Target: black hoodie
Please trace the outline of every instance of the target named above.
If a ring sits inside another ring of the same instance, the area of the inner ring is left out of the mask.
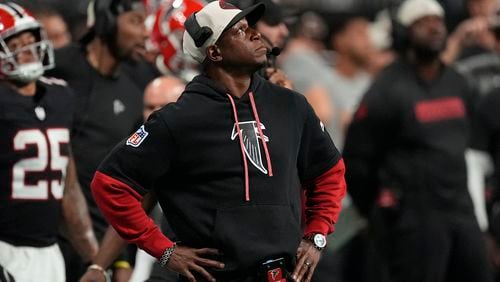
[[[226,273],[250,270],[266,259],[284,255],[293,261],[301,237],[300,218],[301,209],[300,196],[302,184],[313,180],[333,167],[340,159],[340,155],[324,128],[303,96],[284,88],[274,85],[255,75],[248,90],[240,99],[230,96],[219,86],[207,76],[201,75],[188,84],[185,91],[177,103],[170,104],[152,115],[148,122],[131,137],[118,145],[99,168],[100,172],[120,181],[142,194],[153,187],[168,220],[181,243],[191,247],[213,247],[222,250]],[[261,131],[256,127],[257,121],[261,122]]]

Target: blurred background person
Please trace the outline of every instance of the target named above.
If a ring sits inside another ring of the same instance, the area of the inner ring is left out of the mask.
[[[334,105],[330,102],[329,95],[331,84],[331,67],[325,56],[326,47],[323,42],[328,33],[328,27],[322,18],[314,12],[308,11],[298,17],[297,21],[292,28],[292,35],[287,44],[287,48],[280,59],[283,70],[293,82],[295,90],[304,95],[315,111],[316,114],[323,123],[327,124],[332,120],[335,109]],[[342,144],[338,144],[340,149]],[[303,75],[307,73],[311,75]]]
[[[344,149],[344,155],[347,165],[347,180],[353,200],[361,212],[369,218],[385,273],[382,281],[493,281],[487,260],[485,243],[474,214],[473,206],[468,190],[465,159],[465,152],[469,143],[469,122],[474,112],[476,96],[464,77],[441,62],[440,55],[446,46],[446,32],[443,9],[436,0],[407,0],[398,8],[394,29],[394,43],[399,53],[399,58],[382,72],[365,95],[349,128]]]
[[[451,35],[448,41],[448,49],[456,48],[457,56],[455,60],[448,62],[453,64],[457,69],[468,78],[469,82],[476,88],[479,95],[483,96],[490,92],[494,88],[500,87],[500,60],[497,37],[500,35],[500,1],[496,0],[466,0],[468,11],[470,17],[462,22]]]
[[[328,123],[327,127],[336,137],[336,144],[343,144],[346,129],[363,93],[367,90],[371,83],[372,77],[368,72],[368,68],[371,57],[375,51],[369,35],[369,22],[365,17],[358,15],[351,15],[347,14],[332,18],[329,24],[331,29],[329,39],[334,54],[332,59],[333,63],[332,76],[332,88],[329,94],[331,102],[337,110],[332,120]]]
[[[325,124],[328,131],[333,133],[335,143],[342,149],[345,131],[351,116],[362,95],[371,83],[371,75],[366,71],[374,51],[368,30],[369,24],[368,20],[362,16],[348,13],[332,16],[328,25],[330,29],[328,41],[331,45],[333,52],[326,63],[322,48],[317,39],[312,43],[305,43],[313,41],[303,37],[311,36],[300,32],[290,42],[290,49],[284,54],[283,63],[284,72],[297,84],[297,90],[306,96],[320,118]],[[300,22],[307,25],[306,20]]]
[[[367,71],[375,51],[369,32],[369,22],[364,16],[348,13],[338,14],[331,17],[327,27],[318,17],[309,12],[301,16],[294,30],[295,31],[287,46],[283,59],[283,68],[295,85],[297,90],[305,95],[315,111],[335,140],[338,147],[343,148],[344,135],[347,127],[362,95],[371,84],[371,74]],[[338,281],[364,281],[366,257],[365,250],[365,242],[361,232],[367,224],[352,205],[349,196],[343,200],[343,210],[336,225],[336,231],[329,240],[330,243],[324,253],[314,277],[314,281],[324,281],[331,279]],[[321,40],[322,36],[326,38],[334,52],[327,52]]]
[[[64,19],[58,11],[54,9],[48,8],[36,10],[35,9],[34,14],[35,18],[40,22],[46,31],[49,41],[51,41],[55,49],[58,49],[66,46],[70,44],[72,40],[72,38],[67,25]]]
[[[452,63],[455,68],[467,78],[468,82],[475,90],[480,100],[494,89],[500,87],[500,51],[497,47],[500,33],[500,19],[499,15],[500,1],[496,0],[465,0],[468,16],[449,37],[447,49],[442,58],[448,63]],[[468,168],[468,174],[469,188],[474,204],[476,216],[481,229],[486,232],[488,228],[488,220],[485,195],[492,191],[486,191],[494,180],[492,175],[493,167],[490,157],[486,153],[470,148],[466,153],[466,157]],[[453,56],[457,57],[452,60]]]
[[[261,19],[256,23],[256,29],[261,33],[262,37],[269,48],[276,47],[284,49],[289,35],[289,30],[287,26],[284,21],[284,16],[282,7],[277,4],[271,0],[256,0],[253,4],[260,3],[264,3],[266,6],[266,10],[263,15]]]
[[[53,49],[41,24],[31,16],[29,12],[19,5],[8,2],[0,5],[0,66],[0,130],[2,134],[0,138],[0,186],[6,188],[0,190],[0,264],[1,271],[0,281],[49,281],[62,282],[66,281],[64,260],[57,242],[58,229],[61,225],[73,245],[84,261],[90,261],[97,252],[98,247],[91,225],[86,204],[76,178],[75,165],[69,146],[74,95],[62,80],[43,77],[44,72],[53,67]]]
[[[500,88],[496,88],[481,101],[478,107],[478,113],[474,121],[473,136],[472,147],[477,150],[488,153],[492,158],[494,165],[494,182],[491,183],[493,190],[491,196],[490,226],[489,231],[492,236],[488,238],[490,259],[495,271],[495,281],[500,281],[500,225],[499,194],[500,164]]]
[[[100,241],[108,225],[96,205],[90,191],[90,182],[98,165],[115,144],[131,133],[142,119],[142,90],[133,81],[128,73],[122,70],[123,62],[132,59],[145,48],[145,42],[148,36],[144,23],[146,11],[142,0],[118,0],[102,1],[90,1],[88,20],[90,29],[84,38],[79,42],[58,50],[55,54],[56,68],[50,73],[55,77],[65,79],[70,87],[76,92],[76,109],[72,131],[72,148],[77,166],[78,177],[90,210],[94,231]],[[60,243],[66,260],[68,281],[76,281],[85,271],[85,264],[63,238]],[[134,260],[125,254],[115,265],[115,280],[126,281],[132,272],[131,264]]]
[[[170,103],[174,103],[180,96],[184,90],[185,84],[182,80],[176,77],[172,76],[162,76],[152,81],[146,88],[144,94],[143,116],[143,120],[146,121],[150,114],[155,111]]]
[[[498,0],[465,0],[465,4],[467,11],[468,18],[461,22],[450,35],[447,41],[447,47],[441,56],[442,60],[446,63],[450,64],[458,60],[493,50],[495,43],[494,35],[491,28],[494,23],[497,16],[498,7]]]

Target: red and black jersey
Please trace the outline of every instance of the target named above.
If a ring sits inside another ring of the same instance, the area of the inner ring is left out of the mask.
[[[74,95],[60,81],[41,77],[37,83],[37,91],[35,96],[23,96],[4,84],[0,84],[0,151],[0,240],[14,245],[29,246],[46,246],[55,243],[61,216],[61,199],[63,195],[64,181],[69,155],[69,130],[72,120]]]
[[[189,84],[177,103],[170,104],[152,115],[150,119],[129,138],[121,142],[102,163],[94,180],[92,188],[97,202],[111,222],[124,221],[118,214],[128,209],[117,208],[126,202],[114,197],[110,191],[114,189],[134,191],[130,194],[138,195],[154,188],[166,216],[178,240],[191,247],[216,247],[224,253],[225,272],[240,271],[251,268],[268,258],[275,256],[285,256],[293,260],[303,232],[300,225],[301,213],[300,195],[302,186],[314,186],[314,181],[337,165],[341,166],[336,177],[330,178],[328,187],[316,196],[317,201],[307,210],[308,224],[306,231],[328,233],[333,231],[333,224],[340,210],[340,201],[345,192],[341,156],[311,107],[303,96],[272,84],[255,75],[248,91],[239,99],[229,95],[207,76],[200,75]],[[128,230],[117,228],[121,235],[133,242],[138,238]],[[158,258],[163,251],[149,240],[150,252]],[[104,205],[116,203],[117,209],[110,210]]]

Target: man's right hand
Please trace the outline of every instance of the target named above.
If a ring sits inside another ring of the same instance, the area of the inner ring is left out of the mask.
[[[221,253],[216,249],[207,248],[197,249],[177,245],[166,266],[168,268],[186,277],[191,282],[195,282],[196,280],[193,271],[200,274],[209,281],[216,281],[215,278],[204,268],[214,268],[223,269],[224,265],[222,262],[205,258],[209,256],[217,256]]]

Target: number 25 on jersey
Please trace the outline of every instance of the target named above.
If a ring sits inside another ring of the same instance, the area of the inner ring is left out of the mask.
[[[55,199],[61,199],[63,195],[64,181],[69,157],[61,154],[61,145],[69,143],[69,131],[65,128],[54,128],[45,130],[33,129],[22,130],[17,133],[13,140],[14,151],[22,151],[27,150],[28,146],[36,146],[37,154],[35,157],[22,159],[16,162],[12,168],[12,199],[23,200],[49,200],[49,191]],[[26,184],[27,174],[41,172],[42,178],[33,184]],[[47,169],[50,165],[50,171],[60,171],[61,178],[53,179]]]

